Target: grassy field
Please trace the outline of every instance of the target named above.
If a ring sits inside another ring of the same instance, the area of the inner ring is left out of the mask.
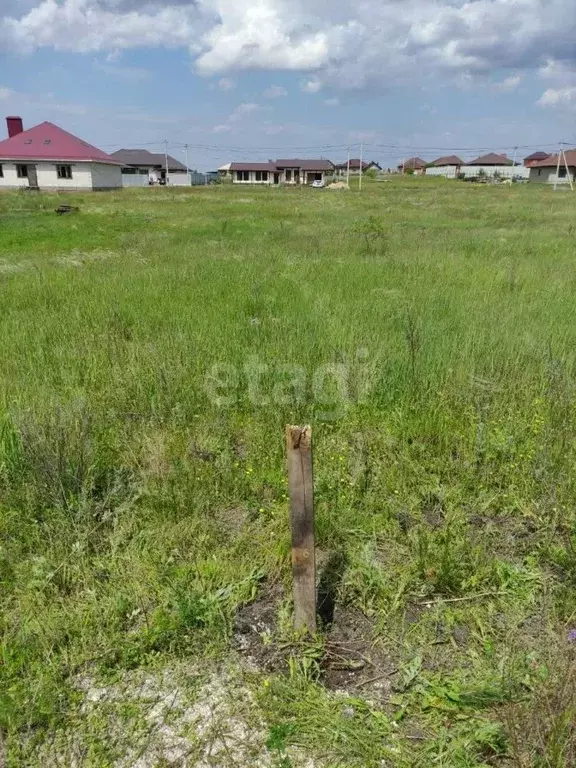
[[[497,766],[566,768],[576,762],[573,724],[576,708],[573,628],[576,624],[576,301],[574,197],[529,185],[493,187],[422,179],[400,179],[350,191],[231,188],[132,191],[66,196],[81,211],[60,218],[54,212],[62,197],[0,194],[1,367],[0,372],[0,762],[8,766],[214,766],[454,768]],[[323,591],[334,604],[319,636],[309,641],[291,632],[288,508],[283,439],[285,423],[311,423],[314,431],[317,532]]]

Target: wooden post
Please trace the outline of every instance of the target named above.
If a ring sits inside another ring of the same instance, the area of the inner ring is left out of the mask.
[[[312,634],[316,632],[316,595],[313,485],[313,467],[311,437],[311,430],[310,426],[300,427],[287,425],[286,431],[287,461],[291,515],[293,587],[294,609],[294,623],[296,631],[305,627]]]

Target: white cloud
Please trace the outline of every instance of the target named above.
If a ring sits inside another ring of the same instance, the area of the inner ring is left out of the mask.
[[[376,84],[420,82],[440,77],[445,80],[482,76],[486,78],[503,70],[516,72],[495,86],[508,91],[518,86],[516,81],[525,71],[548,67],[547,61],[561,62],[568,68],[576,66],[576,17],[572,0],[368,0],[355,0],[3,0],[0,36],[4,46],[19,52],[45,47],[78,52],[110,52],[138,47],[181,47],[189,49],[199,73],[213,74],[242,69],[291,70],[308,74],[303,90],[314,94],[327,85],[343,88],[356,88]]]
[[[502,92],[509,92],[515,90],[519,86],[522,81],[522,75],[514,75],[506,78],[502,81],[494,83],[492,87],[496,90]]]
[[[232,131],[240,125],[244,124],[246,120],[250,115],[263,109],[262,105],[252,102],[245,102],[238,105],[230,114],[225,123],[219,124],[212,128],[212,133],[226,133]]]
[[[96,59],[93,63],[93,69],[125,81],[134,82],[140,82],[148,79],[152,76],[152,72],[144,68],[126,66],[122,66],[108,62],[108,57],[106,57],[106,62],[101,62]]]
[[[272,85],[264,91],[262,96],[267,99],[275,99],[287,96],[288,92],[284,87],[276,85]]]
[[[11,97],[14,93],[10,88],[2,86],[0,86],[0,100],[5,100]]]
[[[539,72],[541,79],[547,82],[550,86],[543,93],[537,103],[540,107],[552,107],[572,111],[576,109],[576,62],[559,61],[554,59],[548,59]]]
[[[275,136],[283,133],[285,129],[284,126],[275,124],[265,123],[262,127],[263,132],[267,135]]]
[[[337,97],[333,97],[324,100],[324,105],[330,107],[336,107],[340,105],[340,101]]]
[[[550,106],[554,107],[561,106],[572,107],[576,105],[576,86],[572,87],[553,89],[547,89],[542,95],[538,101],[539,106]]]
[[[314,77],[301,83],[301,90],[306,93],[313,94],[318,93],[322,88],[322,82],[318,77]]]
[[[218,83],[219,90],[226,92],[234,89],[236,85],[235,81],[229,78],[221,78]]]
[[[234,122],[239,120],[252,113],[261,109],[260,105],[256,103],[249,102],[247,103],[242,103],[235,108],[230,117],[229,120]]]

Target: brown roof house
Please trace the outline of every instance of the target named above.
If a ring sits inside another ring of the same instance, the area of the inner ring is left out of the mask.
[[[335,165],[335,173],[339,176],[346,176],[348,172],[348,165],[350,169],[350,175],[359,175],[361,170],[363,173],[374,168],[378,171],[382,170],[380,164],[375,161],[366,162],[356,158],[351,159],[339,164]]]
[[[422,175],[426,172],[427,163],[422,159],[417,157],[413,157],[406,160],[398,166],[398,172],[402,173],[406,173],[418,175]]]
[[[550,153],[543,152],[541,151],[537,151],[530,155],[525,158],[523,162],[524,166],[529,168],[534,166],[538,162],[545,160],[550,156]]]
[[[435,176],[442,176],[448,178],[455,178],[459,175],[461,167],[465,164],[457,155],[450,155],[441,157],[429,164],[426,170],[426,175]]]
[[[478,157],[462,166],[461,173],[467,178],[487,177],[498,178],[511,178],[515,176],[525,176],[527,179],[527,172],[523,171],[522,166],[515,166],[513,161],[505,154],[489,153]]]
[[[118,162],[122,164],[122,174],[123,186],[152,186],[157,184],[175,186],[189,186],[191,182],[190,174],[185,165],[171,156],[163,153],[152,153],[143,149],[120,149],[111,156]]]
[[[573,184],[576,182],[576,149],[562,151],[559,159],[558,153],[549,156],[545,159],[534,163],[529,172],[529,182],[534,183],[559,184],[569,184],[570,180]],[[560,158],[560,165],[558,168],[559,162]]]
[[[328,177],[333,175],[334,169],[332,162],[326,159],[281,159],[274,161],[270,160],[266,163],[256,162],[234,162],[229,165],[233,183],[277,185],[281,184],[294,185],[308,185],[316,181],[325,182]]]

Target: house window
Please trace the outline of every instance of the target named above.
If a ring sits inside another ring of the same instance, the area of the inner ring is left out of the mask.
[[[567,174],[566,167],[561,167],[559,170],[559,178],[566,178]]]
[[[3,167],[0,163],[0,178],[3,178],[4,176]]]
[[[250,179],[249,171],[237,171],[237,181],[244,181],[248,182]]]
[[[23,179],[24,178],[28,178],[28,169],[27,165],[21,164],[17,164],[16,166],[17,174],[17,178]]]
[[[292,171],[290,170],[286,170],[285,173],[287,183],[292,181]]]
[[[72,180],[72,167],[69,165],[57,165],[57,179],[63,179]]]
[[[268,181],[268,172],[266,171],[256,171],[255,174],[255,178],[256,182]]]
[[[538,176],[541,176],[542,170],[543,169],[538,169]]]

